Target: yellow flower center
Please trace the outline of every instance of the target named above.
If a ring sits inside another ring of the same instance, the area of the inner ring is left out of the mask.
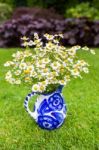
[[[28,77],[26,77],[25,80],[28,81],[31,79]]]
[[[30,73],[30,70],[24,70],[25,75],[26,74]]]

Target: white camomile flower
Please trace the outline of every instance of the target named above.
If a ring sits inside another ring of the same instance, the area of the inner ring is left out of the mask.
[[[39,84],[34,84],[32,87],[32,91],[34,92],[38,92],[40,87]]]
[[[25,36],[24,36],[20,38],[22,39],[21,40],[25,41],[29,40],[29,38]]]
[[[71,70],[71,75],[75,77],[78,76],[80,76],[79,70],[78,69],[75,69]]]
[[[89,51],[89,48],[87,46],[85,46],[81,48],[83,49],[81,50]]]
[[[44,81],[42,81],[42,84],[45,86],[49,85],[48,84],[48,80],[47,79]]]
[[[15,80],[16,79],[12,78],[12,76],[7,77],[9,76],[7,76],[5,77],[6,81],[7,81],[11,84],[15,84]]]
[[[29,65],[28,67],[27,65],[27,70],[32,71],[33,73],[34,69],[34,66],[33,65]]]
[[[58,53],[61,57],[62,59],[66,59],[67,54],[66,53],[65,51],[59,51]]]
[[[48,42],[45,47],[44,49],[46,52],[49,51],[53,51],[54,53],[53,49],[55,49],[55,47],[53,43],[52,42]]]
[[[58,62],[53,62],[51,65],[52,69],[55,70],[59,69],[60,67],[60,63]]]
[[[78,45],[71,47],[76,51],[80,49],[82,47]]]
[[[16,57],[16,53],[14,53],[13,52],[12,57]]]
[[[15,84],[19,85],[20,83],[21,85],[21,80],[15,80]]]
[[[63,38],[64,37],[62,33],[61,34],[60,32],[59,37]]]
[[[22,51],[17,51],[16,53],[12,54],[12,57],[14,57],[14,60],[18,61],[23,58],[24,54]]]
[[[28,46],[32,46],[36,44],[31,40],[28,42]]]
[[[51,79],[53,79],[54,75],[52,73],[48,73],[47,76],[48,80]]]
[[[74,56],[76,53],[76,49],[72,48],[68,50],[68,54],[71,56]]]
[[[11,78],[12,78],[12,75],[11,71],[8,71],[6,74],[5,79],[8,80]]]
[[[17,76],[19,76],[21,74],[21,70],[17,70],[13,73]]]
[[[55,78],[48,78],[47,81],[48,79],[48,84],[56,84],[60,82]]]
[[[38,60],[40,61],[36,62],[36,66],[39,68],[45,68],[45,64],[46,65],[42,60]]]
[[[15,79],[13,78],[11,78],[7,81],[11,84],[15,84]]]
[[[95,51],[92,49],[90,50],[91,54],[95,55]]]
[[[87,67],[83,67],[83,71],[86,73],[89,73],[89,69]]]
[[[77,63],[78,65],[85,66],[89,66],[89,64],[83,60],[78,60]]]
[[[66,64],[68,63],[64,62],[61,64],[65,67],[68,65]]]
[[[39,82],[39,92],[44,92],[46,88],[46,85],[41,82]]]
[[[21,44],[21,45],[25,47],[29,46],[29,42],[25,41]]]
[[[59,76],[58,72],[53,71],[53,72],[50,73],[54,76],[52,77],[56,77]]]
[[[37,33],[35,31],[34,36],[34,38],[37,39],[39,39],[39,37]]]
[[[42,45],[41,39],[35,39],[33,43],[35,44],[33,45],[36,45],[38,47]]]
[[[59,84],[62,85],[66,85],[66,81],[64,80],[59,80]]]
[[[36,77],[37,75],[38,74],[34,71],[31,71],[30,73],[30,77]]]
[[[31,78],[28,76],[24,78],[24,80],[27,84],[29,82],[30,84]]]
[[[71,76],[67,75],[63,77],[65,78],[64,79],[66,83],[70,81],[70,77]]]
[[[28,50],[24,51],[24,52],[23,56],[26,57],[32,56],[32,53]]]
[[[48,58],[43,58],[42,61],[42,63],[46,64],[50,63],[50,59]]]
[[[27,65],[26,63],[22,62],[21,62],[19,66],[20,69],[22,70],[26,69]]]
[[[12,57],[20,57],[20,55],[21,55],[19,51],[17,51],[17,52],[12,54]]]
[[[56,44],[59,44],[59,41],[56,39],[55,39],[52,41]]]
[[[47,79],[49,80],[53,80],[51,81],[55,82],[56,78],[59,74],[56,72],[49,72],[47,75]]]
[[[4,65],[6,67],[10,67],[8,66],[14,65],[14,62],[10,61],[7,61]]]
[[[73,59],[71,58],[66,59],[72,64],[73,63]]]
[[[45,36],[47,40],[53,40],[54,38],[54,36],[53,35],[45,34],[44,33],[44,38]]]
[[[47,68],[43,68],[45,69],[40,70],[41,75],[43,76],[47,76],[49,74],[50,70]]]

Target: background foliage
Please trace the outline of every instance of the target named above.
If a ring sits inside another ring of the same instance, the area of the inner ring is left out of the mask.
[[[0,23],[1,23],[10,17],[12,12],[12,7],[8,4],[4,3],[0,3]]]
[[[89,6],[91,5],[87,2],[88,3],[82,3],[78,4],[74,7],[72,7],[66,10],[66,17],[77,18],[85,17],[89,18],[93,20],[98,20],[99,18],[99,13],[98,9],[92,6]]]
[[[47,13],[48,19],[46,18],[43,17],[45,16],[39,17],[35,16],[35,17],[28,15],[22,15],[21,17],[17,18],[14,19],[14,18],[4,23],[0,28],[0,47],[12,47],[21,46],[21,42],[20,38],[25,35],[31,38],[33,38],[34,31],[35,32],[37,32],[42,39],[44,33],[54,34],[59,33],[63,33],[64,35],[64,37],[62,41],[62,44],[66,46],[69,45],[81,45],[86,46],[84,45],[91,46],[99,46],[99,21],[91,21],[87,19],[84,18],[80,19],[60,19],[62,20],[58,19],[53,18],[53,19],[49,17],[50,13],[49,11],[45,13]]]
[[[96,7],[94,8],[99,8],[99,0],[71,0],[73,1],[69,0],[57,0],[59,1],[55,0],[0,0],[0,2],[9,4],[14,7],[23,6],[30,6],[30,7],[34,6],[38,6],[47,8],[51,8],[49,7],[53,8],[58,12],[64,14],[64,13],[66,10],[67,9],[71,7],[75,7],[76,5],[81,3],[84,2],[89,2],[91,6]]]

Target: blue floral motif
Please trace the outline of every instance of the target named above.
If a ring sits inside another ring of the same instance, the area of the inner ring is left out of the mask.
[[[60,93],[56,92],[54,93],[50,96],[48,97],[44,97],[46,98],[42,101],[37,110],[38,114],[38,117],[37,122],[40,127],[44,129],[50,130],[55,129],[62,125],[62,124],[64,121],[66,114],[66,107],[63,99]]]
[[[52,112],[51,115],[58,120],[59,124],[60,124],[64,121],[64,117],[62,113],[58,112]]]
[[[44,116],[39,116],[38,119],[38,123],[40,127],[44,129],[51,130],[57,128],[57,127],[60,123],[58,120],[53,118],[53,117],[46,115]]]
[[[48,113],[52,110],[49,108],[49,106],[46,99],[44,99],[42,103],[40,105],[38,110],[37,110],[40,115],[42,115],[46,113]]]
[[[53,94],[53,95],[49,97],[48,102],[49,108],[53,109],[51,110],[56,110],[60,111],[63,107],[64,102],[63,104],[63,99],[61,95],[58,93],[57,93]]]
[[[37,94],[39,93],[33,93],[35,92],[28,94],[28,95],[25,100],[24,102],[24,106],[29,113],[36,121],[41,128],[49,130],[52,130],[60,127],[64,121],[64,118],[65,120],[67,110],[66,105],[64,102],[64,100],[62,96],[61,95],[62,88],[60,85],[60,88],[56,91],[51,94],[41,96],[40,101],[38,101],[39,99],[37,101],[34,106],[34,112],[32,113],[30,112],[28,107],[28,103],[30,99],[33,95]]]

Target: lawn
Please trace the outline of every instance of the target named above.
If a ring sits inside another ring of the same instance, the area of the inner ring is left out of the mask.
[[[0,150],[99,150],[99,49],[96,49],[96,55],[94,56],[89,54],[85,52],[84,53],[80,52],[79,57],[85,58],[90,64],[90,73],[84,76],[83,79],[76,79],[71,82],[64,88],[63,93],[65,99],[68,107],[67,118],[61,128],[52,131],[48,131],[40,129],[32,118],[28,115],[23,106],[24,98],[31,91],[26,87],[22,86],[15,86],[11,85],[4,80],[4,75],[6,71],[3,66],[4,62],[5,62],[11,58],[11,54],[16,50],[12,49],[6,50],[0,48]]]

